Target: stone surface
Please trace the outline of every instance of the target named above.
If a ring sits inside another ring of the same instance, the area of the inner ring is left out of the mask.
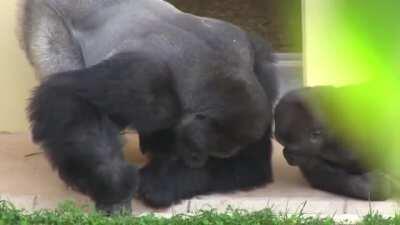
[[[345,219],[354,220],[371,211],[377,211],[385,215],[392,215],[398,211],[398,204],[394,201],[379,202],[357,201],[310,188],[297,168],[288,166],[281,153],[281,146],[274,141],[273,165],[275,180],[272,184],[247,192],[238,192],[230,194],[217,194],[197,197],[167,209],[159,210],[150,209],[137,200],[133,201],[134,214],[138,215],[149,212],[164,216],[168,216],[190,212],[192,213],[202,209],[214,208],[220,211],[225,211],[229,207],[251,210],[259,210],[267,207],[272,208],[275,212],[288,213],[302,212],[306,214],[314,214],[324,216],[334,216],[339,220]],[[29,134],[0,134],[0,198],[13,202],[17,207],[29,210],[46,209],[52,209],[66,200],[73,200],[81,204],[92,203],[89,199],[67,188],[52,169],[39,148],[30,141]],[[131,133],[127,135],[129,140],[125,154],[129,161],[142,165],[147,159],[139,153],[137,136]]]

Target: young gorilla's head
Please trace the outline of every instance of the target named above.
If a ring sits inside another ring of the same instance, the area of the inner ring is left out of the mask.
[[[305,88],[293,91],[285,95],[278,104],[275,110],[275,137],[284,147],[284,155],[289,164],[305,167],[310,164],[310,159],[315,158],[323,159],[328,163],[353,170],[359,170],[359,163],[356,156],[346,146],[342,138],[338,137],[333,130],[329,128],[327,121],[326,113],[329,109],[329,99],[334,98],[336,92],[341,90],[339,88],[324,86],[319,87]]]

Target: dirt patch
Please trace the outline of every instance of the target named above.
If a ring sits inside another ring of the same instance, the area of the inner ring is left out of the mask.
[[[284,52],[301,52],[301,0],[168,0],[182,10],[188,12],[198,15],[222,19],[233,23],[240,26],[245,30],[258,33],[268,40],[272,43],[275,51]]]

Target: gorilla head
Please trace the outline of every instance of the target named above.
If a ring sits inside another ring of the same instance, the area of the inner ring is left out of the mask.
[[[344,143],[343,138],[339,137],[334,130],[329,127],[327,115],[327,109],[322,108],[329,100],[328,96],[333,97],[337,88],[326,86],[307,88],[290,92],[281,99],[276,108],[275,113],[276,131],[275,135],[277,139],[284,147],[284,156],[290,165],[307,166],[309,158],[318,157],[322,158],[328,162],[348,169],[357,171],[361,169],[357,158],[352,151],[350,151],[347,143]]]

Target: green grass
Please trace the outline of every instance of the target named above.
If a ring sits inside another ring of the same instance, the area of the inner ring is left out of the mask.
[[[238,210],[229,210],[225,213],[218,213],[214,211],[202,211],[194,215],[178,215],[171,218],[162,218],[151,215],[136,217],[126,215],[107,217],[93,211],[89,208],[81,209],[77,208],[73,203],[65,203],[55,210],[43,210],[32,213],[28,213],[22,210],[17,209],[11,204],[5,201],[0,201],[0,225],[118,225],[211,225],[336,225],[332,218],[325,218],[307,217],[303,215],[287,215],[283,214],[279,215],[275,214],[268,209],[252,213]],[[358,225],[400,225],[400,217],[384,218],[376,214],[372,214],[365,217]]]

